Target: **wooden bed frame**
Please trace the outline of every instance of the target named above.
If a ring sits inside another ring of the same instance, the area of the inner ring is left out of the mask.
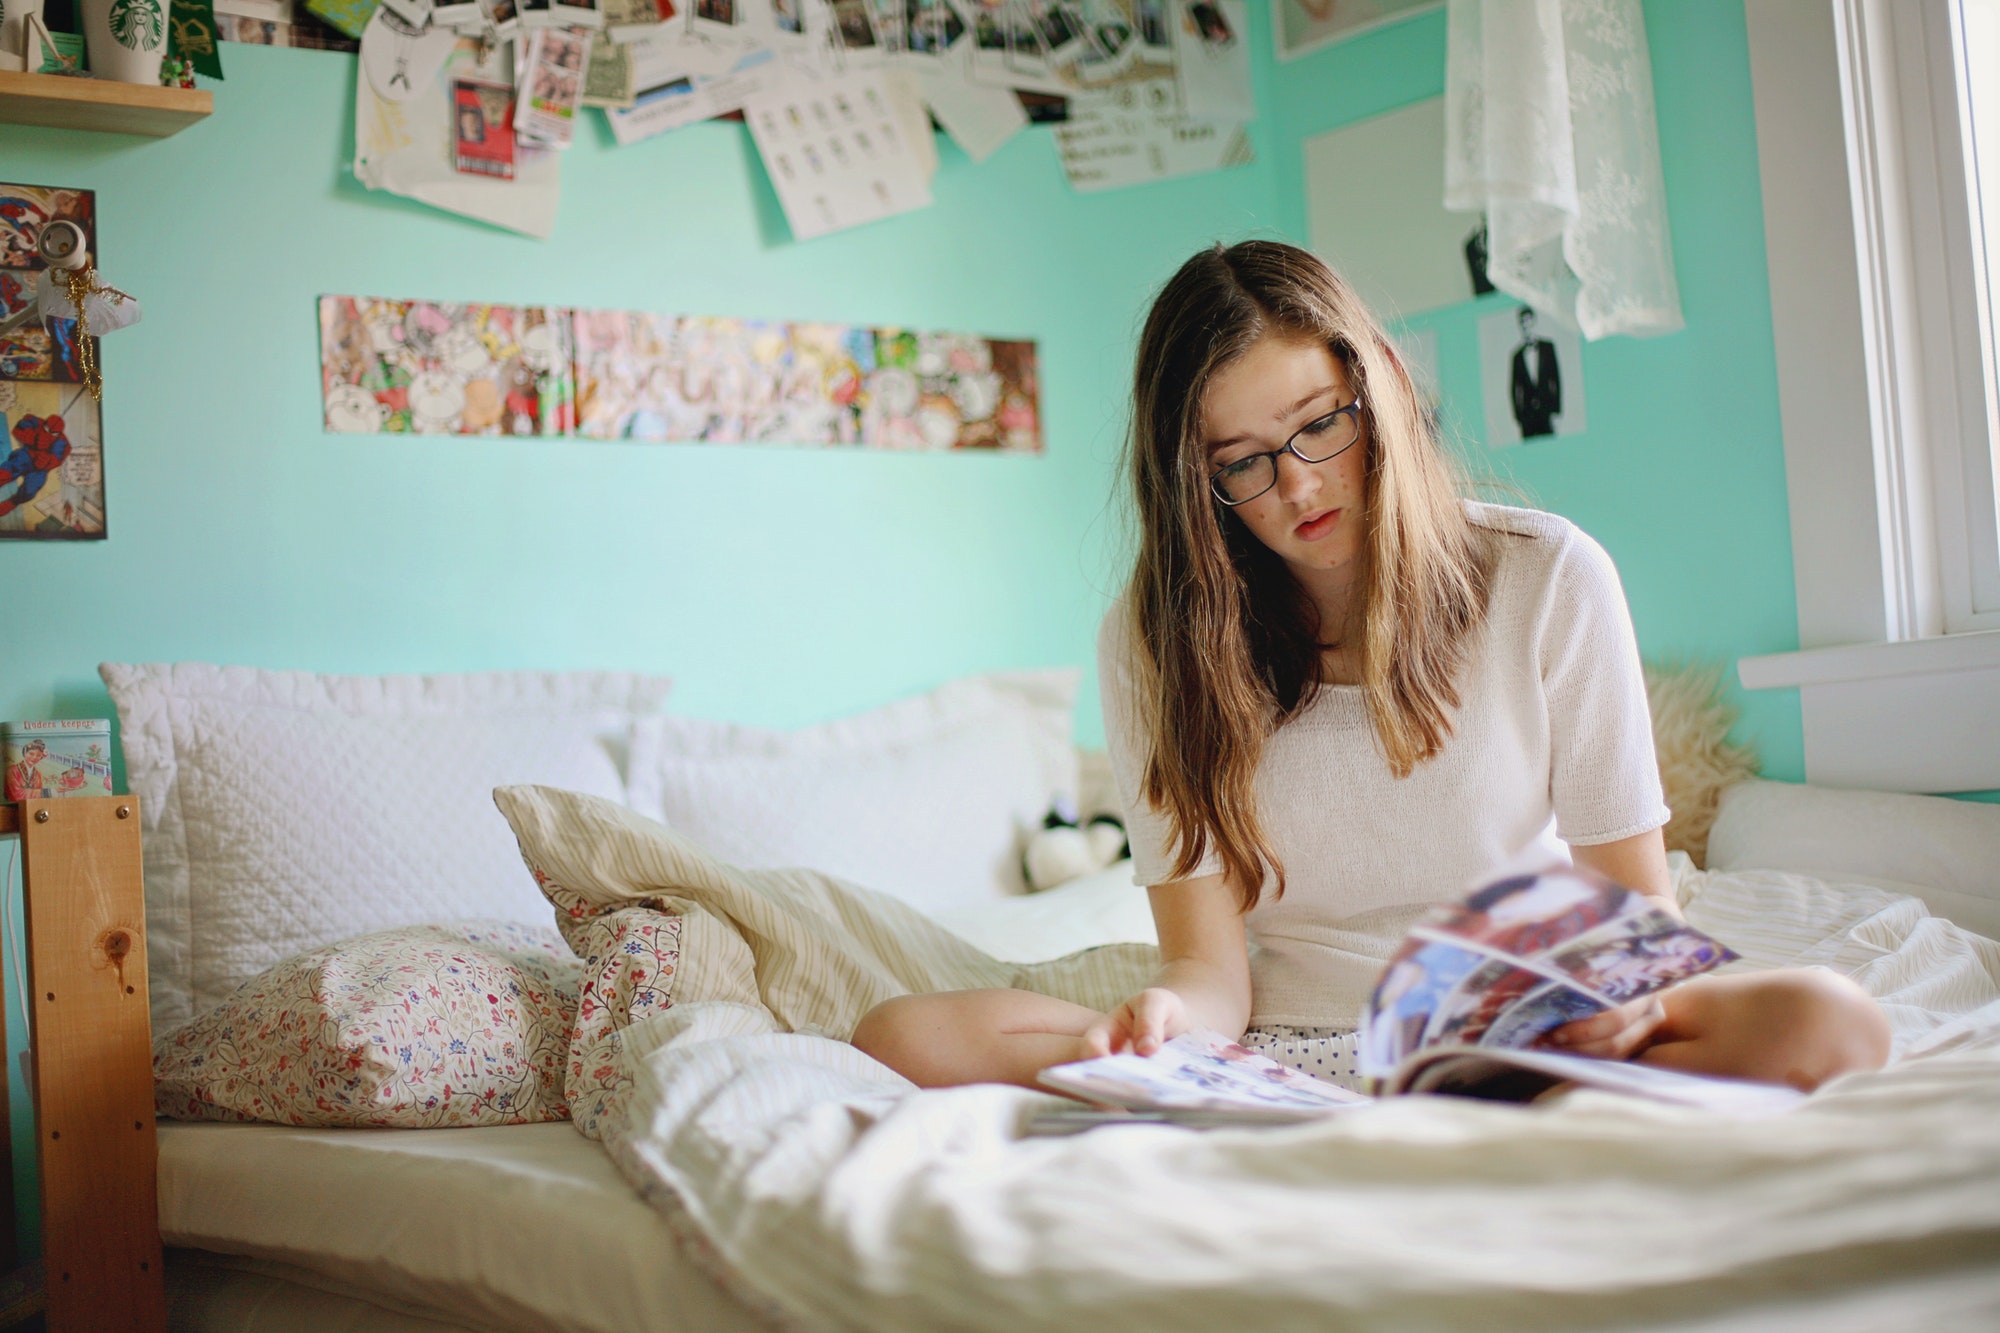
[[[20,839],[24,904],[35,1136],[38,1147],[47,1326],[51,1333],[166,1333],[166,1310],[157,1199],[157,1171],[139,801],[131,795],[34,800],[0,807],[0,835]],[[18,1232],[11,1187],[0,1215],[0,1267],[16,1267]],[[0,1156],[12,1181],[12,1136],[0,1134]],[[0,1078],[0,1124],[7,1124],[7,1081]]]

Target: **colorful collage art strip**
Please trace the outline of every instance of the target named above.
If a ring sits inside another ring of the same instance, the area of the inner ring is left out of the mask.
[[[35,279],[45,266],[36,249],[41,230],[47,222],[63,218],[81,226],[91,255],[96,256],[95,196],[88,190],[0,183],[0,434],[0,539],[101,539],[106,535],[101,420],[97,403],[83,383],[74,322],[42,319],[36,309]]]
[[[1035,342],[897,329],[542,307],[515,307],[327,296],[320,303],[325,424],[329,432],[566,436],[586,439],[842,446],[918,451],[972,450],[1034,453],[1043,448]]]

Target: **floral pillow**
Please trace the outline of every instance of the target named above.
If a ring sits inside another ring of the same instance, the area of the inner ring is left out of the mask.
[[[563,1075],[581,965],[555,930],[502,922],[410,926],[377,932],[298,954],[246,982],[221,1005],[155,1041],[156,1110],[164,1117],[194,1120],[263,1121],[300,1126],[465,1127],[565,1119]]]

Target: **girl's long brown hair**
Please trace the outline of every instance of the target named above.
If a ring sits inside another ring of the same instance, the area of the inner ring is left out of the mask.
[[[1439,752],[1450,735],[1467,638],[1484,617],[1491,555],[1460,504],[1460,477],[1421,407],[1409,373],[1383,329],[1345,281],[1309,252],[1276,242],[1250,241],[1197,253],[1169,281],[1152,306],[1139,343],[1128,459],[1141,537],[1129,594],[1137,652],[1135,712],[1151,746],[1144,770],[1142,796],[1168,816],[1178,836],[1174,878],[1187,878],[1213,848],[1249,910],[1259,900],[1268,868],[1281,895],[1286,875],[1259,821],[1254,774],[1273,729],[1303,709],[1321,677],[1318,612],[1281,560],[1211,498],[1201,420],[1202,398],[1213,376],[1267,335],[1320,342],[1339,359],[1364,408],[1365,538],[1349,626],[1331,628],[1357,650],[1366,706],[1383,757],[1399,779]]]

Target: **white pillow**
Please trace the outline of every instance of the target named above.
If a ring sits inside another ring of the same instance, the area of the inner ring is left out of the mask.
[[[141,799],[153,1027],[157,1036],[216,1005],[243,982],[294,953],[356,935],[415,922],[478,917],[548,925],[550,913],[489,797],[495,785],[538,781],[623,800],[619,758],[634,715],[658,709],[670,682],[624,673],[493,673],[427,676],[341,677],[184,663],[99,667],[119,712],[130,790]]]
[[[1127,858],[1102,871],[1038,893],[971,904],[936,914],[940,923],[993,958],[1015,963],[1038,963],[1114,943],[1158,944],[1147,889],[1134,883],[1132,862]]]
[[[787,733],[660,715],[635,724],[628,803],[730,863],[752,868],[809,867],[892,895],[933,913],[1025,889],[1019,858],[1058,794],[1075,795],[1078,776],[1072,717],[1079,672],[1071,670],[995,674],[961,680],[867,713]]]
[[[1711,870],[1779,869],[1888,884],[1922,896],[1933,912],[1989,936],[2000,934],[2000,806],[1933,797],[1752,780],[1725,788],[1708,846],[1707,863]]]

